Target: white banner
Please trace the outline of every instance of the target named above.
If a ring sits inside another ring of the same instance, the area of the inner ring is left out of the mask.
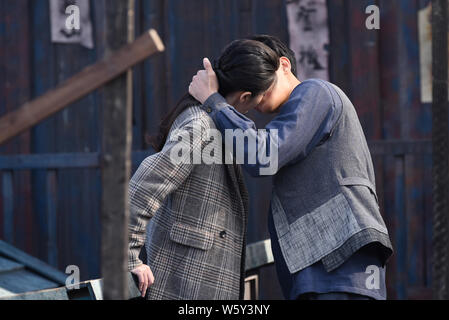
[[[328,13],[326,0],[287,0],[287,12],[290,40],[290,48],[296,53],[298,72],[298,79],[303,80],[311,78],[317,78],[325,80],[329,80],[328,63],[328,58],[329,54],[328,50],[329,40]]]

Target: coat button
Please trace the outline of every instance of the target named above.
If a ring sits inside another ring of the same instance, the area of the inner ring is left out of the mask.
[[[225,232],[227,231],[222,231],[221,233],[220,231],[220,236],[222,239],[226,238],[227,233]]]
[[[206,111],[208,112],[206,113],[211,113],[212,111],[213,110],[209,107],[209,109],[208,107]]]

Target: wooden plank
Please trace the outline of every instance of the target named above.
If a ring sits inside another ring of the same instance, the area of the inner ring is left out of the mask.
[[[1,273],[0,280],[0,287],[8,291],[16,293],[22,293],[31,291],[35,291],[45,289],[54,288],[58,286],[58,283],[51,281],[32,272],[28,270],[23,269],[21,270],[17,270],[2,274]]]
[[[167,6],[169,5],[169,1],[159,0],[154,1],[144,1],[140,2],[142,6],[143,24],[143,29],[153,28],[159,31],[163,42],[167,44],[166,50],[166,54],[156,56],[144,62],[143,67],[142,99],[141,114],[142,117],[141,130],[138,135],[143,136],[146,134],[154,134],[158,131],[160,122],[167,111],[174,107],[173,102],[169,99],[172,81],[170,77],[172,67],[169,61],[174,49],[171,41],[171,36],[169,31]],[[141,149],[148,149],[149,145],[141,144]],[[132,139],[138,141],[139,138],[134,135]],[[138,113],[134,115],[135,118],[139,116]]]
[[[423,175],[423,183],[426,188],[424,188],[424,205],[423,209],[425,214],[424,224],[423,227],[425,235],[423,241],[424,239],[424,247],[426,259],[425,263],[425,267],[423,271],[425,276],[425,284],[427,287],[431,287],[432,279],[432,258],[433,246],[432,242],[433,226],[433,211],[432,213],[433,205],[432,201],[433,199],[433,191],[431,187],[432,185],[432,175],[427,173],[431,171],[432,165],[432,155],[426,155],[423,160],[424,164],[425,172]]]
[[[48,255],[47,262],[52,266],[56,268],[58,267],[58,261],[57,234],[57,174],[55,170],[48,170],[47,175],[46,193],[47,195],[47,233],[46,237],[47,245],[47,251]]]
[[[273,254],[271,250],[271,239],[264,240],[254,243],[247,245],[246,250],[246,261],[245,265],[246,267],[246,271],[249,272],[255,269],[257,269],[270,264],[274,263],[274,259]]]
[[[277,37],[288,45],[289,40],[287,14],[285,5],[285,1],[281,0],[263,0],[261,1],[254,1],[253,8],[253,24],[255,27],[254,33],[261,34],[269,34]]]
[[[23,0],[9,2],[4,4],[4,9],[0,14],[0,36],[2,40],[1,46],[0,69],[2,74],[2,79],[0,79],[0,116],[13,110],[30,99],[31,84],[30,77],[32,71],[30,61],[31,50],[30,25],[30,16],[28,2]],[[26,201],[21,201],[16,197],[14,200],[14,209],[15,229],[32,236],[32,211],[31,204]],[[30,131],[25,131],[7,144],[0,147],[0,154],[25,154],[30,152],[30,144],[31,140]],[[13,194],[20,195],[22,199],[27,199],[31,198],[30,182],[30,172],[21,172],[13,175]],[[17,237],[13,240],[15,245],[25,250],[31,250],[33,243],[31,237]],[[20,34],[20,42],[18,39]]]
[[[69,300],[66,288],[62,287],[63,288],[50,289],[24,293],[15,295],[7,294],[2,295],[0,291],[0,300],[57,300]]]
[[[254,21],[253,10],[255,1],[251,0],[236,0],[237,6],[238,14],[236,22],[238,23],[238,37],[243,38],[253,34],[254,32]]]
[[[379,4],[381,15],[381,22],[380,45],[379,66],[381,70],[380,77],[380,88],[382,105],[383,119],[383,132],[385,140],[396,139],[401,139],[400,130],[402,120],[398,111],[399,99],[399,89],[398,72],[399,58],[398,45],[399,41],[398,37],[400,25],[398,15],[400,10],[398,1],[383,0],[379,0]]]
[[[143,124],[143,111],[142,109],[144,92],[143,87],[143,67],[134,67],[133,70],[133,109],[132,116],[133,142],[132,140],[133,145],[132,149],[140,150],[143,146],[143,141],[144,135],[142,134],[143,130],[142,126]],[[135,11],[134,15],[135,23],[135,27],[134,34],[140,34],[143,30],[147,30],[148,28],[144,29],[143,27],[142,15],[143,17],[142,10],[143,2],[138,0],[135,4]]]
[[[245,278],[245,283],[244,300],[258,300],[259,298],[259,275],[256,274]]]
[[[345,5],[347,12],[347,19],[348,26],[345,30],[347,34],[347,45],[349,48],[350,61],[348,70],[349,78],[349,90],[350,98],[357,112],[365,136],[368,141],[382,139],[382,130],[383,124],[381,103],[380,96],[380,72],[378,64],[379,62],[379,30],[370,30],[365,27],[365,22],[367,17],[365,10],[368,6],[373,4],[373,0],[363,0],[361,1],[346,1]],[[373,157],[373,164],[376,183],[376,187],[382,214],[384,214],[384,202],[383,191],[384,179],[383,174],[384,162],[382,157]]]
[[[33,71],[29,80],[33,83],[31,99],[33,99],[42,95],[52,89],[57,85],[56,74],[56,64],[57,58],[54,45],[51,40],[50,14],[49,1],[41,0],[29,1],[29,6],[32,17],[31,23],[32,59]],[[32,188],[32,199],[31,203],[33,208],[33,233],[35,239],[43,239],[46,233],[45,229],[46,217],[47,212],[46,205],[46,189],[42,187],[46,185],[47,174],[46,170],[36,170],[31,173],[32,177],[31,190]],[[50,118],[31,128],[32,142],[32,152],[38,154],[43,153],[47,154],[52,153],[59,152],[56,145],[56,140],[57,136],[55,120]],[[28,252],[43,261],[47,259],[46,245],[45,241],[34,241],[33,250]],[[65,250],[65,252],[70,252],[70,250]]]
[[[134,43],[125,46],[112,55],[107,56],[104,60],[86,68],[82,71],[54,89],[42,96],[24,105],[17,110],[8,114],[0,119],[0,145],[8,140],[33,126],[89,93],[115,78],[131,67],[153,54],[164,50],[164,47],[160,39],[155,30],[151,30],[138,38]]]
[[[3,219],[3,236],[6,241],[13,243],[14,241],[15,226],[14,219],[14,200],[13,189],[14,191],[13,184],[13,171],[2,171],[2,185]]]
[[[2,273],[4,273],[9,272],[17,270],[22,269],[24,268],[24,264],[20,264],[11,260],[0,256],[0,277]]]
[[[32,154],[22,155],[0,156],[0,170],[15,170],[38,169],[47,169],[56,168],[60,169],[69,168],[95,168],[99,166],[100,162],[100,154],[95,152],[93,153],[69,153],[47,154]]]
[[[360,0],[358,1],[347,1],[347,8],[349,16],[349,29],[346,29],[348,33],[348,42],[350,49],[350,90],[349,95],[356,109],[366,137],[369,140],[382,138],[381,124],[379,76],[378,59],[379,61],[378,52],[379,46],[377,30],[368,30],[365,26],[366,17],[365,8],[372,4],[373,0]]]
[[[370,153],[375,156],[382,156],[391,155],[396,156],[409,154],[412,155],[428,155],[432,154],[432,145],[431,140],[410,140],[386,140],[374,141],[376,140],[367,141],[370,149]]]
[[[419,43],[417,19],[419,7],[418,0],[409,1],[399,0],[399,42],[398,49],[399,109],[401,121],[401,139],[431,139],[429,124],[424,126],[419,123],[426,118],[426,114],[420,102],[420,72]],[[426,261],[426,257],[424,253],[424,238],[425,234],[423,226],[425,214],[423,208],[424,188],[429,187],[424,185],[422,178],[425,173],[422,157],[407,155],[405,159],[405,173],[406,177],[405,190],[405,198],[407,221],[407,245],[406,249],[407,281],[407,297],[412,288],[423,288],[425,284],[424,274]]]
[[[329,64],[329,68],[330,80],[342,89],[346,93],[349,95],[350,91],[350,80],[349,75],[350,55],[348,43],[348,20],[349,18],[347,10],[347,1],[341,0],[327,0],[330,37]]]
[[[93,182],[95,171],[78,167],[70,170],[59,170],[54,182],[58,187],[57,193],[52,194],[48,170],[46,174],[46,188],[42,188],[40,196],[45,198],[44,208],[40,208],[39,214],[43,222],[40,232],[42,236],[42,254],[40,258],[55,267],[59,265],[63,268],[68,265],[77,265],[81,271],[80,276],[85,279],[99,276],[99,266],[100,258],[99,254],[101,225],[99,223],[100,210],[98,207],[99,197],[92,201],[92,195],[98,195]],[[60,112],[51,117],[50,121],[57,135],[54,139],[54,147],[57,152],[90,152],[99,150],[99,137],[98,123],[102,121],[98,114],[102,105],[98,98],[99,94],[95,91],[65,108]],[[68,79],[87,66],[93,64],[104,56],[98,52],[99,46],[96,42],[93,49],[86,48],[79,44],[58,44],[52,43],[56,57],[54,62],[56,83],[61,83]],[[102,24],[101,20],[93,21],[95,36]],[[91,10],[97,6],[90,2]],[[55,207],[55,213],[48,209]]]
[[[387,141],[394,139],[399,140],[402,138],[400,133],[401,121],[398,111],[399,99],[398,93],[399,89],[398,80],[398,35],[399,25],[398,21],[399,1],[379,0],[381,29],[379,35],[379,58],[380,80],[380,93],[382,113],[382,138]],[[395,157],[389,156],[384,158],[384,214],[385,220],[395,252],[387,267],[387,285],[388,297],[391,299],[403,298],[398,291],[399,283],[401,275],[398,270],[399,258],[403,253],[399,252],[398,239],[402,227],[399,222],[399,213],[396,209],[397,202],[396,198],[400,195],[400,187],[396,187],[396,162]]]
[[[423,217],[423,247],[424,253],[423,270],[422,270],[425,288],[430,288],[430,298],[432,298],[432,254],[433,250],[432,245],[433,210],[432,199],[433,190],[432,189],[432,176],[428,173],[432,171],[432,154],[427,154],[422,157],[422,168],[421,172],[422,180],[422,191],[423,205],[422,209]],[[417,116],[416,126],[421,136],[431,137],[432,128],[432,124],[430,120],[432,112],[431,104],[421,104],[420,111],[420,115]],[[418,4],[418,10],[422,9],[427,7],[431,0],[420,0]]]
[[[396,288],[397,299],[406,299],[407,295],[407,271],[408,267],[407,262],[407,225],[408,225],[405,205],[404,201],[405,201],[404,195],[405,189],[404,185],[405,183],[405,178],[404,157],[395,157],[395,213],[397,217],[396,234],[395,233],[396,253],[395,257],[396,261],[396,268],[397,276],[395,284]]]
[[[5,9],[0,14],[1,45],[0,64],[2,76],[1,80],[0,99],[0,117],[5,114],[14,110],[17,106],[22,104],[29,100],[31,84],[29,78],[31,70],[30,65],[30,34],[28,5],[27,1],[20,0],[3,4]],[[4,154],[13,153],[30,152],[30,137],[29,132],[26,132],[6,145],[0,147],[0,153]],[[20,33],[20,42],[17,38]]]
[[[423,204],[423,178],[422,174],[423,170],[422,161],[422,157],[419,158],[411,155],[405,155],[405,203],[407,219],[407,267],[407,284],[408,288],[416,287],[421,288],[425,286],[424,274],[426,259],[424,252],[424,240],[425,230],[423,227],[425,214]]]
[[[37,154],[8,156],[0,156],[0,170],[9,170],[14,171],[18,170],[41,169],[52,169],[97,168],[100,166],[100,153],[93,152],[95,153],[71,153],[49,154]],[[133,165],[138,165],[147,157],[155,153],[150,150],[145,150],[143,151],[134,151],[132,154],[132,159]]]
[[[31,270],[49,279],[57,284],[65,284],[65,282],[67,275],[56,269],[55,269],[37,258],[33,257],[22,251],[1,240],[0,241],[0,254],[6,257],[24,265]]]

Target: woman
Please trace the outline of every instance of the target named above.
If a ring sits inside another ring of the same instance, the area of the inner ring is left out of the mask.
[[[182,155],[185,160],[197,152],[201,153],[210,141],[193,132],[199,128],[203,130],[215,129],[215,125],[207,113],[200,108],[199,103],[187,94],[166,117],[161,124],[159,133],[153,140],[153,145],[157,153],[145,159],[132,177],[129,188],[130,209],[128,269],[139,277],[139,288],[146,299],[241,299],[243,295],[245,238],[248,211],[247,194],[241,169],[238,165],[216,164],[193,164],[189,161],[173,161],[173,154],[178,155],[179,142],[177,134],[181,132],[188,133],[190,155]],[[264,93],[273,85],[279,65],[278,55],[262,42],[251,40],[236,40],[225,49],[214,68],[220,82],[220,92],[240,113],[245,113],[260,102]],[[147,264],[143,263],[138,257],[144,242],[147,252]]]

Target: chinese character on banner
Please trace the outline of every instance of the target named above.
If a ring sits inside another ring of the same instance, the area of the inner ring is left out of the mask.
[[[90,11],[89,0],[50,0],[51,35],[52,39],[52,42],[61,43],[80,44],[85,47],[91,49],[94,47],[92,33],[92,24],[90,18]]]
[[[311,78],[317,78],[325,80],[329,80],[328,65],[328,49],[329,41],[328,14],[326,0],[287,0],[287,14],[289,27],[290,43],[290,48],[296,53],[299,80],[305,80]]]

